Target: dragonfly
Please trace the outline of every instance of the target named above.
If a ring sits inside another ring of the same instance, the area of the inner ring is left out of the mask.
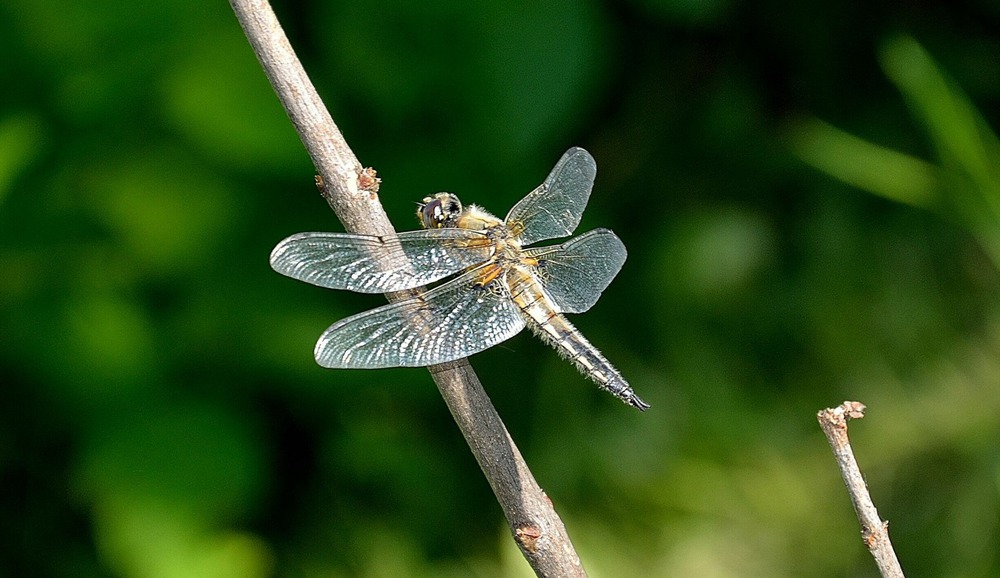
[[[514,205],[503,221],[474,204],[464,208],[456,195],[440,192],[419,202],[417,214],[423,229],[382,236],[324,232],[301,232],[279,242],[270,255],[270,264],[277,273],[321,287],[365,293],[397,292],[435,285],[424,292],[334,322],[320,337],[314,350],[316,362],[326,368],[375,368],[432,366],[470,356],[512,338],[526,327],[575,365],[582,374],[629,405],[644,412],[650,406],[638,397],[619,371],[564,316],[589,311],[620,270],[628,256],[625,246],[612,231],[599,227],[555,246],[526,247],[537,242],[568,237],[576,230],[590,196],[596,175],[596,161],[585,149],[573,147],[564,154],[543,183]]]

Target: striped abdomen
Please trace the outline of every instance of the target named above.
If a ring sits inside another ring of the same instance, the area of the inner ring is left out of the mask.
[[[600,352],[562,315],[558,312],[544,290],[525,266],[515,266],[507,273],[506,280],[513,299],[520,309],[527,325],[537,335],[552,346],[564,357],[572,361],[582,373],[603,388],[623,400],[628,404],[641,410],[646,410],[650,406],[636,396],[630,385]]]

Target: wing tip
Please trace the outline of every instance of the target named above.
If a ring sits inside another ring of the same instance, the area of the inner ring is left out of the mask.
[[[597,167],[596,161],[591,153],[582,147],[574,146],[567,150],[564,154],[559,165],[569,161],[569,159],[576,157],[581,157],[586,161],[580,166],[584,173],[588,180],[593,181],[596,179]]]
[[[269,263],[272,269],[278,272],[281,272],[277,268],[279,260],[286,250],[289,238],[285,238],[277,243],[269,254]]]
[[[314,359],[319,366],[330,369],[337,369],[344,367],[334,361],[339,357],[330,354],[328,347],[328,336],[332,327],[326,330],[318,339],[314,347]]]
[[[316,235],[316,233],[303,232],[294,234],[286,237],[277,243],[269,255],[269,263],[272,269],[279,273],[290,276],[289,272],[292,271],[284,261],[288,253],[293,250],[301,239]]]

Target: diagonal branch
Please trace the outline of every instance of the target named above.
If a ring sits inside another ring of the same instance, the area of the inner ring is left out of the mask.
[[[432,377],[501,505],[517,544],[538,576],[586,576],[562,522],[548,498],[538,485],[466,359],[429,368]],[[377,198],[365,184],[361,165],[341,134],[294,53],[267,0],[230,0],[231,5],[265,72],[324,182],[323,195],[348,232],[382,236],[392,235],[394,231]],[[399,296],[389,295],[390,301]]]

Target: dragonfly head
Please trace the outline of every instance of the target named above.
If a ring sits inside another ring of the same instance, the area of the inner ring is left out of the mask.
[[[457,221],[463,210],[460,200],[453,194],[441,192],[430,197],[426,197],[418,204],[417,217],[425,229],[457,227]]]

